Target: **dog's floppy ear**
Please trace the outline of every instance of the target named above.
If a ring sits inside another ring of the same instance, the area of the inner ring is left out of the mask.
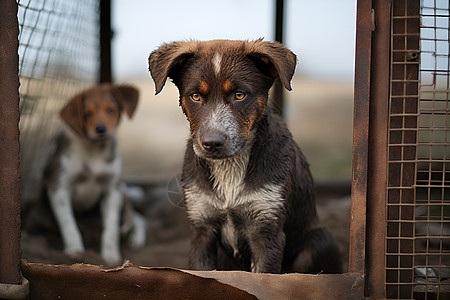
[[[127,85],[113,85],[113,93],[115,94],[116,98],[119,102],[122,109],[125,110],[129,118],[132,118],[136,109],[139,97],[139,90],[134,87]]]
[[[155,94],[157,94],[161,91],[165,84],[167,77],[171,77],[172,79],[181,68],[183,62],[194,53],[195,42],[182,41],[180,42],[176,42],[164,44],[150,54],[148,61],[149,61],[149,70],[155,84]]]
[[[83,108],[83,94],[79,94],[69,101],[64,108],[60,111],[60,115],[63,121],[73,129],[77,133],[83,136],[84,134],[84,118],[83,113],[84,115]]]
[[[251,58],[259,60],[259,65],[264,65],[267,70],[274,78],[279,77],[282,83],[287,90],[291,90],[291,82],[296,66],[296,55],[280,43],[263,41],[260,39],[250,43],[250,47],[248,55]]]

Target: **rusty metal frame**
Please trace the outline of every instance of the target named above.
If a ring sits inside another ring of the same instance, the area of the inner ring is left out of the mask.
[[[355,272],[363,274],[365,270],[365,252],[366,230],[366,215],[368,156],[368,142],[370,87],[371,38],[374,27],[372,16],[372,1],[367,1],[359,0],[357,7],[356,55],[355,60],[355,81],[353,127],[353,148],[352,171],[351,211],[353,217],[350,224],[349,267],[349,272]]]
[[[1,136],[0,149],[0,211],[2,215],[0,219],[0,282],[10,284],[21,284],[20,265],[20,189],[19,166],[19,130],[18,126],[19,118],[19,96],[18,89],[19,85],[18,70],[18,38],[17,5],[14,0],[0,1],[0,95],[0,132]]]
[[[13,0],[0,1],[0,132],[1,136],[0,145],[0,270],[0,298],[22,299],[28,296],[29,288],[27,280],[22,278],[20,266],[21,253],[20,248],[20,201],[19,140],[19,103],[18,52],[18,38],[19,30],[17,18],[17,3]]]
[[[370,1],[358,0],[357,23],[354,118],[352,197],[352,210],[349,272],[359,272],[365,274],[365,296],[375,299],[381,299],[386,297],[385,284],[385,236],[386,232],[385,213],[387,170],[386,164],[387,158],[387,138],[389,83],[390,46],[391,1],[385,0],[374,0]]]
[[[444,198],[444,189],[448,189],[448,178],[445,173],[439,181],[432,183],[433,170],[430,166],[435,158],[431,156],[432,137],[427,140],[420,137],[421,130],[427,132],[437,129],[448,132],[448,122],[445,128],[421,123],[423,114],[434,114],[434,94],[431,100],[422,95],[424,85],[421,79],[421,40],[428,37],[421,37],[422,19],[420,1],[410,1],[406,0],[386,1],[373,0],[373,11],[374,29],[370,45],[365,49],[371,49],[370,78],[368,160],[367,179],[365,268],[365,295],[377,299],[384,298],[407,299],[448,299],[448,282],[441,278],[441,269],[448,269],[448,263],[444,266],[442,255],[448,257],[448,249],[443,250],[442,240],[449,238],[443,231],[441,224],[441,234],[430,234],[428,226],[427,233],[418,234],[419,226],[430,222],[430,205],[441,205],[441,216],[433,219],[436,223],[444,222],[443,206],[448,206],[448,198]],[[431,254],[439,256],[433,260],[437,263],[420,262],[428,253],[429,239],[441,240],[440,248]],[[419,197],[419,188],[423,191],[435,187],[442,188],[440,199],[432,199],[428,190],[428,195]],[[447,74],[447,91],[437,91],[447,93],[447,97],[438,101],[447,101],[446,109],[437,112],[448,116],[448,71],[438,70]],[[422,158],[419,146],[424,148],[429,147],[429,158]],[[427,207],[429,215],[421,216],[415,209]],[[427,101],[433,101],[433,109],[423,109],[422,104]],[[428,268],[439,268],[439,273],[428,275]],[[427,241],[426,250],[420,249],[418,241]],[[445,141],[436,143],[440,147],[448,147],[448,141],[446,136]],[[424,275],[415,273],[419,269],[427,269]],[[437,15],[448,19],[448,5],[445,15]],[[439,28],[448,31],[447,24]],[[432,68],[425,68],[425,72],[433,72]],[[428,169],[423,167],[423,163],[429,163]],[[355,90],[362,86],[355,83]],[[440,40],[448,43],[448,37]],[[441,161],[445,163],[448,158],[444,157]],[[448,60],[448,52],[443,54]],[[443,173],[448,172],[444,165]],[[355,97],[355,107],[358,101]]]
[[[389,171],[388,167],[389,119],[389,101],[391,93],[391,40],[392,36],[391,27],[393,6],[393,1],[383,0],[358,1],[357,41],[356,52],[354,132],[352,198],[352,217],[361,214],[365,215],[358,220],[352,219],[351,227],[350,264],[349,270],[355,272],[363,272],[365,276],[365,296],[375,299],[381,299],[389,297],[387,291],[386,250],[386,239],[389,214],[387,210],[388,196],[387,189]],[[406,175],[415,177],[413,171]],[[405,212],[404,217],[409,219],[410,215]],[[411,180],[407,181],[412,184]]]
[[[0,283],[21,284],[21,269],[31,282],[31,296],[35,298],[44,297],[39,293],[57,291],[58,295],[76,298],[77,293],[86,293],[86,286],[80,283],[90,284],[93,288],[89,291],[118,293],[117,289],[111,288],[111,284],[116,284],[118,280],[124,283],[133,298],[142,295],[141,284],[134,284],[138,278],[146,277],[142,284],[158,284],[159,289],[145,291],[145,297],[161,297],[162,294],[180,296],[181,289],[183,298],[188,298],[193,295],[205,295],[204,285],[191,285],[197,278],[212,279],[226,286],[225,290],[241,290],[262,298],[280,294],[309,296],[316,299],[361,299],[364,295],[364,278],[366,270],[366,212],[371,206],[366,204],[368,192],[367,186],[368,178],[373,171],[368,163],[370,144],[375,142],[369,140],[369,124],[374,124],[370,116],[372,99],[384,96],[371,94],[371,84],[375,85],[370,76],[371,70],[378,66],[371,66],[372,35],[374,30],[374,18],[371,1],[358,0],[357,39],[355,90],[354,142],[351,233],[350,240],[351,252],[349,273],[332,275],[317,275],[295,274],[278,275],[270,274],[255,274],[244,272],[202,272],[186,271],[163,268],[147,268],[128,266],[113,270],[105,270],[101,267],[81,264],[62,266],[28,263],[24,261],[19,266],[20,258],[19,162],[18,101],[18,63],[17,50],[18,44],[17,5],[14,0],[2,0],[0,8],[0,28],[10,33],[0,35],[0,63],[2,74],[0,78],[0,128],[5,134],[0,142],[1,155],[2,159],[0,179]],[[390,1],[373,0],[374,5],[382,4]],[[367,214],[367,222],[376,216]],[[375,282],[372,272],[368,282]],[[85,277],[89,272],[93,277]],[[372,237],[368,232],[367,237]]]
[[[388,104],[389,90],[390,41],[391,1],[384,1],[376,0],[373,6],[374,10],[372,17],[375,22],[376,29],[373,33],[372,42],[371,85],[370,91],[369,150],[368,164],[369,168],[367,190],[367,203],[366,274],[366,294],[376,299],[385,297],[384,272],[385,260],[384,249],[386,224],[379,221],[385,219],[385,208],[387,172],[386,166],[387,152]]]

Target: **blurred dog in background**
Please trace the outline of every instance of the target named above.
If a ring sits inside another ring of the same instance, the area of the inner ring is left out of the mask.
[[[83,240],[76,221],[74,212],[82,212],[91,210],[99,204],[101,213],[103,229],[101,237],[101,256],[109,266],[121,263],[120,244],[120,236],[122,215],[128,216],[122,228],[130,231],[130,241],[133,246],[141,246],[145,244],[146,236],[146,221],[131,205],[126,197],[126,186],[120,182],[121,168],[121,156],[115,140],[115,133],[123,111],[130,118],[134,115],[140,93],[133,87],[124,85],[102,84],[85,91],[74,97],[61,111],[60,115],[67,126],[57,138],[56,151],[49,161],[44,173],[44,182],[48,200],[60,230],[64,246],[65,253],[75,258],[80,258],[85,250]]]

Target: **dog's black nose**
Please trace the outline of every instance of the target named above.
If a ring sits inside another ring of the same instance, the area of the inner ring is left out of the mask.
[[[203,146],[205,150],[212,152],[219,150],[224,144],[225,142],[225,138],[223,135],[215,133],[211,133],[213,134],[208,134],[203,137],[202,142],[202,146]]]
[[[104,125],[97,125],[95,129],[98,134],[102,134],[106,132],[106,126]]]

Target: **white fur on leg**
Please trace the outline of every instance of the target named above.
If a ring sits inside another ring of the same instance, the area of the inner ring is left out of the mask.
[[[117,189],[114,188],[105,198],[102,203],[103,227],[101,242],[101,255],[108,265],[115,265],[119,264],[121,260],[120,249],[120,217],[123,201],[121,192]]]
[[[69,193],[66,188],[59,187],[54,190],[48,190],[49,196],[50,204],[60,229],[61,234],[63,239],[64,247],[64,252],[69,255],[76,256],[84,252],[85,250],[82,239],[81,234],[79,230],[73,213],[72,206]]]

